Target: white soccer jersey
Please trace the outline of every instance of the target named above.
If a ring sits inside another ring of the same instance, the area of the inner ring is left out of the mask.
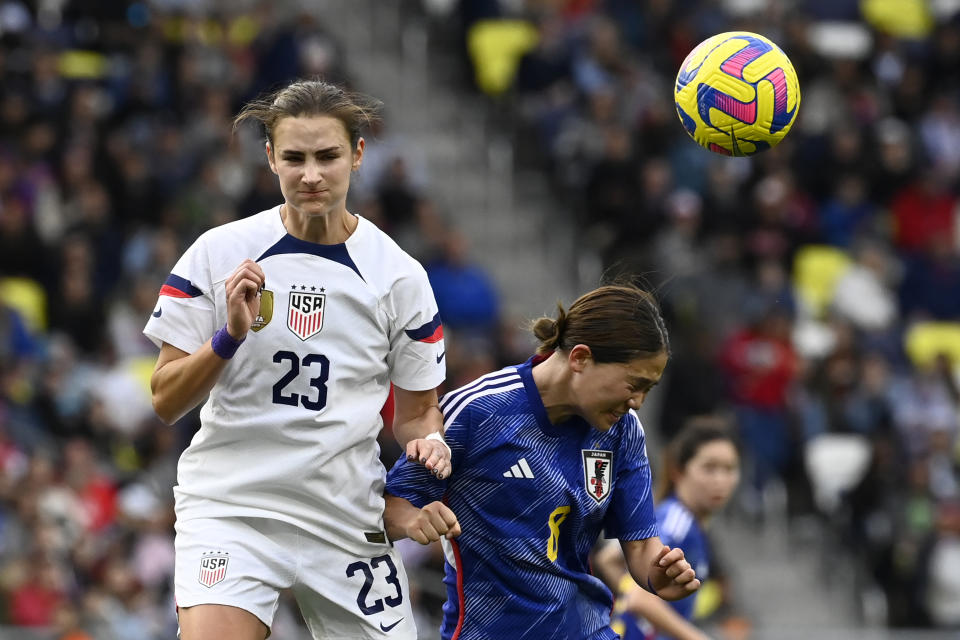
[[[143,332],[159,346],[165,342],[192,354],[227,322],[225,280],[246,257],[257,261],[266,275],[259,316],[235,356],[230,360],[201,411],[201,427],[180,459],[175,493],[177,517],[259,516],[287,520],[347,549],[361,550],[369,533],[382,532],[384,473],[375,439],[383,425],[379,413],[387,397],[391,381],[400,388],[417,391],[435,388],[445,377],[443,333],[435,300],[423,267],[370,222],[360,217],[355,231],[344,244],[321,245],[297,239],[287,233],[277,207],[206,232],[186,251],[161,289],[158,305]]]

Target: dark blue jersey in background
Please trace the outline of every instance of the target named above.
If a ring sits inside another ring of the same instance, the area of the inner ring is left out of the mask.
[[[696,573],[701,582],[705,582],[709,576],[709,546],[703,531],[690,510],[674,495],[670,495],[657,505],[655,510],[659,528],[661,542],[673,548],[680,547],[684,552],[684,556]],[[648,623],[625,612],[617,615],[613,625],[625,640],[671,640],[671,636],[656,633]],[[667,603],[688,621],[692,621],[697,594],[693,594],[679,600]]]
[[[453,476],[439,481],[422,466],[400,459],[387,476],[387,491],[420,506],[443,498],[459,519],[463,534],[451,543],[445,543],[447,600],[441,632],[443,640],[612,639],[617,637],[609,627],[612,594],[590,571],[587,556],[601,533],[624,540],[639,540],[657,535],[643,428],[633,412],[627,413],[606,433],[597,431],[578,416],[556,425],[551,424],[532,377],[533,358],[522,365],[491,373],[440,398],[445,420],[445,438],[452,451]]]

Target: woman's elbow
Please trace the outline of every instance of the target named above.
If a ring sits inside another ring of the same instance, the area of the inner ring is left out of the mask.
[[[152,402],[153,408],[156,414],[165,424],[172,425],[176,420],[180,418],[182,414],[177,407],[173,406],[166,394],[164,394],[154,391],[152,395]]]

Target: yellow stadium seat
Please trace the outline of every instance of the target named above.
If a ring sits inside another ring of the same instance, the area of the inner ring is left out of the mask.
[[[860,8],[865,21],[878,30],[900,38],[922,40],[929,36],[934,26],[934,19],[927,0],[861,0]]]
[[[912,325],[907,331],[904,338],[906,353],[915,367],[924,368],[931,366],[938,355],[942,353],[949,357],[956,367],[960,364],[960,323],[952,322],[923,322]]]
[[[78,50],[70,50],[62,53],[58,60],[58,68],[61,75],[65,78],[77,80],[103,78],[108,70],[108,58],[102,54],[94,51]]]
[[[795,291],[799,299],[816,319],[822,317],[832,299],[837,280],[850,268],[852,261],[844,251],[835,247],[823,245],[808,245],[799,249],[794,259],[793,282]]]
[[[43,333],[47,327],[47,305],[46,294],[42,286],[34,280],[24,277],[8,277],[0,279],[0,301],[19,312],[28,330],[35,334]]]
[[[523,55],[537,44],[539,37],[536,27],[527,20],[481,20],[471,26],[467,37],[469,53],[474,66],[477,87],[489,95],[495,96],[504,93],[512,84],[515,77],[519,62]]]

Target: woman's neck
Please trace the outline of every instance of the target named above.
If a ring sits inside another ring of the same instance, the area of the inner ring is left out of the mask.
[[[280,210],[281,219],[285,228],[290,235],[299,239],[319,244],[333,245],[345,242],[356,229],[359,221],[357,217],[351,214],[344,208],[337,211],[332,211],[323,215],[313,216],[300,215],[297,211],[285,203]]]
[[[712,513],[699,511],[695,506],[696,503],[688,492],[684,491],[683,487],[677,486],[674,492],[677,498],[690,512],[701,527],[706,527],[709,523],[713,515]]]
[[[563,361],[563,356],[559,351],[555,351],[547,359],[533,367],[532,374],[549,419],[552,424],[557,424],[576,414],[575,407],[570,398],[570,377],[569,370]]]

